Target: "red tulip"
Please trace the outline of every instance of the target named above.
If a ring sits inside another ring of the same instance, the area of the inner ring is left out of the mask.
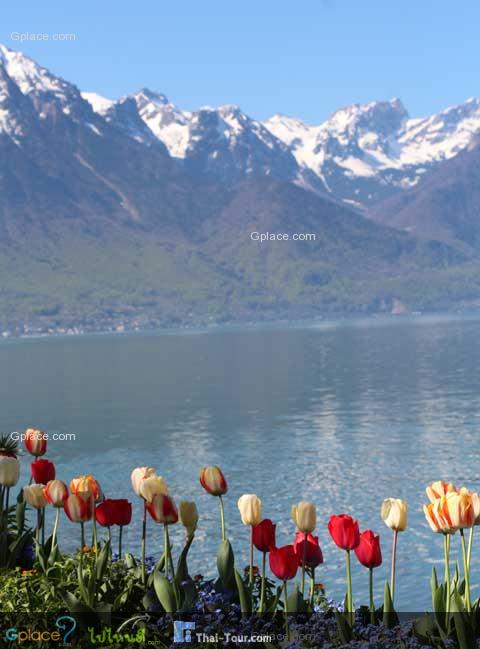
[[[382,559],[379,535],[375,535],[373,531],[367,530],[360,534],[360,543],[354,550],[358,560],[363,565],[368,568],[376,568],[382,564]]]
[[[26,448],[29,453],[37,457],[41,456],[45,454],[47,449],[47,437],[45,433],[37,429],[30,428],[26,430],[24,435],[25,437],[24,443]]]
[[[323,563],[323,555],[318,541],[318,537],[308,533],[306,544],[306,567],[310,568],[314,568]],[[297,532],[295,536],[294,545],[294,549],[297,556],[299,565],[301,566],[303,562],[305,543],[305,534],[302,532]]]
[[[97,522],[101,525],[107,527],[113,525],[127,525],[130,523],[132,515],[132,505],[127,499],[107,499],[96,507],[95,514]]]
[[[344,514],[331,516],[328,525],[329,532],[333,540],[337,546],[345,550],[351,550],[356,548],[360,542],[359,524],[357,520],[354,520],[351,516]]]
[[[178,520],[178,511],[172,498],[165,494],[156,494],[153,498],[152,502],[146,504],[146,507],[153,520],[158,523],[169,524],[175,524]]]
[[[296,575],[298,567],[298,559],[295,553],[293,545],[287,545],[280,548],[271,548],[269,557],[270,569],[277,578],[283,581],[293,579]]]
[[[228,486],[225,478],[220,468],[216,466],[201,468],[199,479],[202,486],[209,494],[216,496],[224,495],[228,490]]]
[[[50,461],[46,459],[37,459],[31,463],[31,474],[34,481],[38,484],[42,484],[46,485],[50,481],[55,480],[55,468],[54,464]]]
[[[275,548],[275,539],[276,525],[269,519],[263,519],[258,525],[254,526],[252,531],[254,544],[257,549],[262,552],[268,552],[273,548]]]
[[[72,494],[64,501],[64,510],[69,519],[73,522],[78,522],[78,523],[87,521],[91,519],[93,514],[93,502],[90,493],[85,492],[80,494]]]

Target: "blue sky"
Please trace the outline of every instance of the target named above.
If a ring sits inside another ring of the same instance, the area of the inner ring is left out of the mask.
[[[237,104],[252,116],[263,119],[276,112],[300,117],[311,123],[320,122],[336,109],[350,103],[400,97],[413,116],[422,116],[480,94],[478,26],[480,22],[480,3],[476,0],[301,0],[295,2],[266,0],[229,2],[215,0],[171,2],[163,0],[124,3],[112,0],[71,2],[27,0],[21,3],[3,3],[0,30],[0,42],[14,49],[20,49],[56,73],[75,83],[83,90],[95,91],[113,99],[146,86],[162,92],[183,108],[194,109],[202,105]],[[18,42],[12,40],[12,32],[76,33],[75,42]]]

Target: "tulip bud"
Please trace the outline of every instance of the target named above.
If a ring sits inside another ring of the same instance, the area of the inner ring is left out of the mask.
[[[143,480],[156,474],[155,470],[151,467],[137,467],[132,471],[131,476],[131,481],[133,489],[137,496],[140,496],[140,487]]]
[[[44,485],[40,484],[34,484],[23,488],[23,495],[24,499],[28,505],[37,509],[41,509],[48,503],[44,495]]]
[[[360,541],[359,525],[357,520],[355,520],[350,516],[345,514],[331,515],[328,525],[329,532],[332,539],[339,548],[349,551],[353,550],[359,545]]]
[[[100,485],[94,477],[90,475],[83,475],[71,480],[70,485],[70,490],[72,494],[84,494],[89,493],[95,502],[101,502],[104,498]]]
[[[68,489],[65,483],[60,480],[56,479],[48,482],[44,490],[44,495],[48,503],[54,507],[63,507],[64,502],[68,497]]]
[[[41,484],[46,484],[50,481],[54,480],[55,476],[55,468],[54,464],[50,461],[46,459],[37,459],[31,463],[31,474],[34,481]]]
[[[243,524],[250,526],[257,526],[261,521],[261,500],[255,494],[245,494],[240,497],[238,501],[238,506]]]
[[[308,533],[306,540],[305,539],[305,533],[301,532],[296,532],[294,543],[294,551],[297,556],[299,565],[302,566],[304,555],[305,557],[305,566],[309,568],[314,568],[323,563],[323,554],[319,545],[318,537]]]
[[[197,508],[195,502],[185,501],[181,500],[179,506],[179,513],[180,521],[185,528],[187,537],[192,537],[197,527],[198,519],[199,518]]]
[[[45,454],[47,449],[47,437],[45,433],[37,429],[30,428],[25,431],[25,439],[24,443],[26,448],[29,453],[37,457],[41,456]]]
[[[292,519],[295,524],[300,531],[305,533],[309,533],[313,532],[316,526],[316,510],[315,505],[309,502],[301,501],[297,505],[292,507],[291,513]]]
[[[276,525],[269,519],[265,519],[253,528],[253,534],[252,536],[255,547],[262,552],[268,552],[275,547],[275,541]]]
[[[443,505],[445,514],[451,523],[453,530],[468,528],[473,526],[475,522],[475,515],[471,497],[468,491],[463,488],[457,493],[451,492],[446,494]]]
[[[431,503],[445,495],[450,492],[455,492],[456,490],[455,486],[450,483],[446,483],[440,480],[434,482],[426,488],[426,492],[429,499]]]
[[[147,503],[151,503],[155,495],[168,494],[168,489],[165,480],[161,476],[153,475],[146,478],[140,483],[140,487],[139,491],[140,495]]]
[[[132,512],[132,505],[127,499],[106,499],[96,507],[95,512],[96,521],[101,525],[105,527],[109,527],[113,525],[118,525],[120,526],[127,525],[131,522]]]
[[[287,545],[280,548],[275,548],[270,551],[269,559],[270,569],[277,578],[283,581],[295,578],[299,564],[293,545]]]
[[[73,522],[82,523],[80,522],[85,522],[91,519],[93,514],[93,500],[90,492],[80,492],[75,494],[71,494],[64,502],[64,510],[69,519]]]
[[[147,503],[147,509],[154,521],[158,523],[169,524],[175,524],[178,520],[178,513],[173,499],[168,494],[155,494],[151,502]]]
[[[228,490],[228,486],[224,476],[220,468],[216,466],[212,466],[201,469],[200,474],[200,482],[203,488],[211,495],[218,496],[224,495]]]
[[[432,531],[445,534],[454,532],[455,531],[449,519],[448,511],[444,510],[444,507],[446,499],[444,495],[442,497],[427,505],[423,506],[424,513]]]
[[[11,487],[16,485],[19,479],[20,467],[19,461],[16,457],[6,456],[1,455],[0,458],[0,485],[7,487]]]
[[[383,501],[381,509],[381,517],[385,524],[391,529],[395,531],[404,531],[407,527],[407,521],[408,505],[406,501],[394,498],[388,498]]]
[[[361,533],[359,545],[354,550],[358,560],[361,564],[370,569],[376,568],[382,564],[382,558],[379,535],[375,535],[373,531],[367,530]]]

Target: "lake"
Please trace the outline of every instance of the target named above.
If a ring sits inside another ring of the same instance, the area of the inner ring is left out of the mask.
[[[285,325],[190,332],[12,340],[0,342],[1,429],[7,433],[35,426],[47,431],[75,433],[75,440],[51,443],[46,456],[57,464],[57,477],[66,481],[82,472],[95,474],[108,497],[129,497],[134,504],[134,523],[125,532],[125,547],[139,555],[141,507],[130,486],[130,472],[135,466],[150,465],[165,477],[175,498],[196,499],[201,518],[190,561],[191,573],[213,574],[219,537],[218,500],[205,494],[198,483],[198,468],[212,464],[222,466],[230,487],[226,502],[228,532],[241,566],[247,563],[248,531],[240,522],[236,502],[242,493],[256,493],[263,499],[263,514],[277,522],[277,545],[289,543],[295,533],[289,510],[300,498],[314,501],[318,507],[318,532],[326,563],[317,570],[317,580],[325,584],[328,596],[341,600],[344,592],[344,554],[331,543],[326,526],[331,513],[349,513],[359,519],[362,529],[369,527],[381,533],[384,565],[376,571],[376,594],[379,605],[389,567],[391,534],[378,515],[383,498],[393,496],[409,500],[409,529],[400,535],[396,603],[401,610],[418,611],[430,607],[429,578],[433,564],[442,570],[442,539],[429,530],[422,511],[427,483],[440,478],[480,490],[480,369],[479,318],[420,317],[330,322],[290,327]],[[368,571],[354,562],[354,598],[366,604]],[[65,549],[74,547],[80,530],[62,516],[60,543]],[[158,553],[162,545],[162,530],[149,520],[148,554]],[[474,547],[473,586],[479,588],[480,538]],[[22,457],[22,484],[28,481],[28,457]],[[183,533],[178,525],[174,535],[176,551]]]

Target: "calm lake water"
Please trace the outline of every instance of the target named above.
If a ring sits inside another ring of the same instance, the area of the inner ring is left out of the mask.
[[[379,517],[380,504],[386,496],[404,497],[410,504],[409,530],[400,535],[396,602],[402,610],[421,610],[430,606],[429,579],[433,564],[441,570],[442,539],[429,530],[422,512],[425,485],[439,477],[480,490],[480,350],[479,341],[480,319],[422,318],[327,323],[300,327],[274,327],[171,334],[96,336],[0,342],[1,429],[7,433],[35,426],[50,432],[75,432],[76,441],[50,443],[47,456],[57,464],[57,477],[66,481],[83,472],[95,474],[110,497],[128,497],[135,503],[134,524],[125,532],[125,546],[138,555],[141,507],[130,487],[130,470],[139,465],[152,465],[166,478],[175,498],[196,499],[202,519],[191,553],[191,572],[213,573],[219,534],[217,499],[205,494],[198,483],[198,469],[214,463],[223,468],[231,488],[226,498],[228,531],[241,567],[247,563],[248,532],[239,521],[236,499],[243,493],[257,493],[263,500],[264,516],[276,520],[279,546],[292,540],[294,529],[290,517],[290,505],[303,498],[316,502],[319,516],[318,531],[326,562],[316,573],[331,598],[344,597],[344,555],[331,543],[326,526],[330,514],[346,512],[358,518],[363,529],[369,527],[381,533],[385,566],[377,570],[376,594],[380,600],[390,558],[391,534]],[[354,593],[357,603],[366,602],[368,572],[354,561]],[[78,526],[62,519],[60,540],[63,547],[73,548],[79,533]],[[148,553],[159,553],[162,541],[161,528],[149,521]],[[480,587],[480,529],[474,552],[473,584]],[[22,480],[28,482],[28,458],[23,458]],[[174,533],[178,550],[182,530]]]

